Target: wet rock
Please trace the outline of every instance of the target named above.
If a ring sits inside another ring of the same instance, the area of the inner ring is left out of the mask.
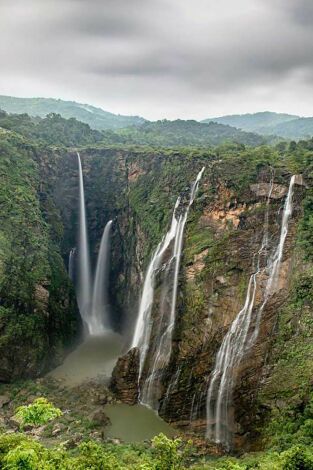
[[[280,184],[273,184],[272,190],[271,191],[271,195],[270,192],[271,187],[270,183],[257,183],[255,184],[251,184],[250,186],[250,190],[255,193],[257,197],[268,197],[269,194],[272,199],[280,199],[286,195],[288,191],[288,187]]]
[[[132,405],[136,404],[138,402],[139,390],[138,386],[139,366],[139,348],[133,348],[125,355],[119,358],[113,372],[110,387],[117,399],[127,404]]]
[[[9,418],[8,422],[9,426],[15,429],[19,429],[20,425],[20,423],[18,419],[14,416],[13,416]]]
[[[107,404],[108,400],[108,398],[112,398],[104,394],[99,394],[96,398],[95,402],[100,405],[104,405]]]
[[[99,409],[95,411],[91,418],[94,423],[99,426],[106,426],[110,424],[112,424],[111,423],[110,419],[102,409]]]
[[[5,394],[4,395],[0,395],[0,409],[4,407],[3,406],[7,405],[11,401],[9,395]]]

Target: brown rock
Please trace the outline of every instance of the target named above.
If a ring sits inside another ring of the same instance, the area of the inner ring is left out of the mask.
[[[115,394],[116,398],[127,404],[132,405],[136,404],[138,401],[139,390],[138,386],[139,366],[139,348],[133,348],[125,355],[119,358],[113,372],[110,387]]]
[[[270,183],[258,183],[254,184],[250,184],[250,190],[255,193],[257,197],[268,197],[268,196],[270,192]],[[273,185],[270,197],[273,199],[279,199],[283,197],[287,194],[288,190],[286,186],[278,184],[273,184]]]
[[[10,398],[9,395],[3,394],[5,395],[0,395],[0,409],[4,407],[3,406],[8,404],[10,402]]]
[[[110,424],[111,422],[109,418],[106,414],[102,409],[99,409],[95,411],[91,418],[94,423],[99,426],[106,426]]]

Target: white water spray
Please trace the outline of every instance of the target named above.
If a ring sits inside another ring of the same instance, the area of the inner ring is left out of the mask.
[[[257,255],[257,263],[256,272],[250,276],[245,303],[243,307],[238,314],[224,338],[221,346],[217,354],[214,370],[212,371],[207,395],[207,437],[217,443],[222,443],[229,449],[231,445],[231,405],[235,371],[243,356],[254,343],[258,336],[261,319],[264,308],[270,296],[274,293],[278,286],[280,266],[283,255],[284,245],[288,231],[288,224],[292,211],[292,201],[295,176],[291,178],[283,213],[279,242],[273,257],[269,259],[266,268],[260,269],[260,263],[261,257],[267,249],[268,239],[268,206],[265,217],[265,230],[261,247]],[[267,272],[268,277],[262,304],[256,312],[253,331],[250,330],[259,274]],[[273,185],[271,181],[267,205],[269,205]]]
[[[93,291],[91,312],[88,321],[89,334],[94,335],[101,334],[111,329],[110,325],[109,316],[108,288],[109,266],[110,242],[110,232],[112,224],[112,219],[106,225],[102,236],[98,256]]]

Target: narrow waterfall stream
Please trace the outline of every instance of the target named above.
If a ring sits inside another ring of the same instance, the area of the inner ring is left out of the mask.
[[[106,225],[101,240],[97,262],[95,277],[94,281],[91,311],[89,322],[89,331],[91,335],[100,334],[111,329],[109,314],[108,287],[109,265],[110,241],[110,232],[112,224],[112,219]]]
[[[68,275],[72,282],[74,281],[75,261],[76,252],[76,248],[72,248],[70,251],[69,257],[68,268]]]
[[[88,239],[86,215],[84,187],[82,167],[80,155],[77,151],[79,178],[79,237],[78,260],[78,282],[77,297],[79,309],[83,320],[88,324],[88,316],[90,308],[91,296],[91,273],[89,252]]]
[[[158,390],[164,369],[169,364],[172,348],[172,335],[175,322],[176,304],[178,281],[183,242],[184,230],[190,208],[194,201],[204,169],[203,166],[191,188],[187,207],[180,207],[181,199],[177,199],[174,209],[170,228],[155,252],[149,265],[145,278],[138,316],[133,339],[132,347],[138,347],[140,351],[140,379],[142,375],[148,350],[150,350],[152,358],[149,365],[146,377],[141,386],[140,399],[142,403],[158,411],[159,400]],[[153,325],[152,312],[154,300],[155,280],[157,274],[163,263],[165,264],[165,278],[163,282],[160,310],[160,317],[157,325]],[[165,262],[164,253],[171,249],[169,260]],[[165,308],[167,303],[168,294],[170,298],[169,315]],[[155,328],[154,341],[151,345],[152,327]]]
[[[207,395],[207,437],[217,443],[221,443],[229,450],[232,442],[232,426],[231,409],[232,396],[235,380],[235,370],[244,355],[254,343],[258,336],[261,319],[264,308],[268,300],[278,287],[279,272],[286,238],[288,231],[288,224],[292,211],[292,201],[295,176],[292,176],[284,206],[279,241],[276,249],[271,257],[267,257],[268,247],[268,212],[273,183],[271,181],[264,224],[264,233],[260,249],[257,254],[257,260],[255,272],[250,276],[244,305],[236,317],[224,338],[216,357],[215,367],[211,374]],[[262,275],[267,275],[267,279],[262,302],[252,318],[257,288],[260,284]],[[264,269],[260,267],[261,256],[266,256],[268,261]]]

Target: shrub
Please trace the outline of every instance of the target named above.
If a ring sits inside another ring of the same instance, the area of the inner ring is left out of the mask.
[[[187,446],[183,444],[182,440],[180,438],[174,439],[168,439],[165,435],[161,433],[152,440],[153,445],[155,450],[156,460],[155,470],[177,470],[182,469],[186,459],[190,451],[191,441],[188,442]]]
[[[295,446],[282,453],[283,464],[282,469],[285,470],[313,470],[313,455],[307,448],[300,446]]]
[[[46,398],[40,397],[31,404],[27,406],[21,406],[17,408],[15,416],[20,423],[22,429],[25,425],[39,426],[45,424],[49,421],[54,419],[62,415],[62,411],[51,404]]]

